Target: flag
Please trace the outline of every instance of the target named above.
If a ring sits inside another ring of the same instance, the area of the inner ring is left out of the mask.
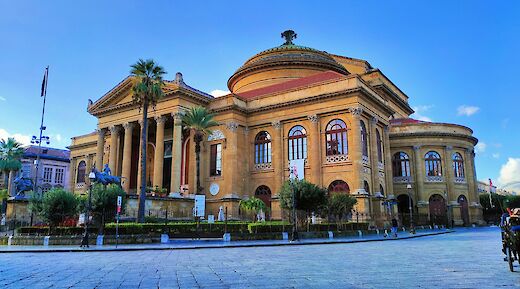
[[[46,94],[47,85],[48,77],[48,68],[50,67],[46,67],[43,80],[42,82],[41,91],[41,97],[45,96]]]
[[[487,179],[489,180],[489,186],[492,187],[493,185],[492,180],[491,179]]]

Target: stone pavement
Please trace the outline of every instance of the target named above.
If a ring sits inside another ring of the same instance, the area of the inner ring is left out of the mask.
[[[112,252],[34,253],[0,254],[0,287],[5,288],[332,288],[505,288],[520,287],[520,266],[515,267],[519,272],[510,273],[507,265],[502,259],[499,228],[478,228],[474,229],[457,229],[456,233],[395,241],[321,245],[207,249],[187,250],[159,250]]]
[[[19,245],[7,246],[0,246],[0,253],[39,252],[72,252],[95,251],[125,251],[148,250],[192,249],[201,248],[220,248],[270,246],[313,245],[311,244],[345,243],[381,241],[395,240],[395,238],[385,238],[382,231],[379,235],[371,234],[361,236],[345,237],[330,239],[304,239],[294,242],[286,240],[261,240],[225,242],[220,239],[204,239],[200,240],[184,239],[171,239],[170,243],[164,244],[128,244],[116,246],[115,245],[91,246],[87,248],[80,248],[79,245],[69,246],[23,246]],[[439,234],[449,233],[450,231],[442,229],[440,230],[418,230],[416,235],[412,235],[407,232],[399,232],[397,239],[413,238]]]

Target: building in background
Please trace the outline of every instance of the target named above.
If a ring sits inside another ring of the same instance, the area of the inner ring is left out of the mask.
[[[44,193],[53,188],[69,188],[69,176],[70,154],[70,150],[57,149],[55,148],[41,147],[38,185]],[[35,180],[37,154],[39,149],[38,146],[30,146],[25,149],[24,155],[21,160],[22,164],[21,171],[18,173],[23,175],[23,177]]]
[[[381,224],[397,214],[403,219],[409,214],[409,207],[427,223],[446,224],[450,218],[458,225],[482,222],[482,208],[479,203],[474,160],[474,147],[478,142],[471,129],[460,125],[417,121],[409,118],[413,111],[408,102],[409,97],[380,70],[364,60],[329,53],[292,43],[297,34],[286,30],[284,44],[263,51],[249,58],[228,80],[229,94],[216,98],[185,83],[182,74],[177,73],[174,79],[165,83],[165,95],[150,112],[146,161],[146,185],[165,189],[173,197],[192,198],[196,181],[193,135],[182,129],[182,114],[191,107],[204,106],[214,113],[219,126],[212,128],[213,134],[206,137],[202,145],[201,160],[201,183],[206,195],[206,214],[217,215],[221,207],[226,207],[231,218],[239,216],[239,200],[253,196],[263,199],[269,209],[270,219],[282,218],[278,195],[281,186],[289,177],[289,165],[294,160],[304,160],[304,178],[333,192],[351,194],[357,198],[356,214],[363,214],[370,223]],[[72,138],[70,184],[73,191],[82,192],[86,189],[88,168],[94,166],[100,170],[107,163],[113,174],[123,176],[123,187],[128,194],[136,194],[140,185],[140,153],[141,110],[132,101],[133,78],[127,77],[95,102],[89,101],[88,112],[98,119],[96,132]],[[396,201],[399,205],[389,210],[388,206]]]

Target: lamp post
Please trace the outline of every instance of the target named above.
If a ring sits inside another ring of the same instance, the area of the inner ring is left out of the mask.
[[[410,232],[411,234],[415,234],[415,231],[413,221],[412,201],[411,192],[412,186],[409,182],[406,187],[407,189],[409,201],[409,208],[410,226]]]
[[[80,247],[89,247],[88,234],[89,214],[91,209],[92,195],[92,183],[96,178],[94,171],[92,169],[88,176],[89,180],[90,180],[89,184],[89,188],[88,203],[86,207],[85,205],[85,215],[84,226],[85,230],[84,233]]]

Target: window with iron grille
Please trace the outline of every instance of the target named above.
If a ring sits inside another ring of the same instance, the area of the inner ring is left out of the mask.
[[[344,121],[338,119],[331,120],[326,127],[326,156],[337,155],[344,155],[348,154],[347,135],[347,127]]]
[[[44,167],[43,174],[43,179],[42,177],[43,182],[50,183],[52,180],[52,175],[53,169],[50,167]]]
[[[58,184],[63,184],[64,178],[64,169],[62,168],[56,168],[55,173],[55,183]]]
[[[306,131],[303,126],[298,125],[291,128],[289,132],[288,148],[288,152],[289,160],[306,159],[307,157],[307,142]]]

